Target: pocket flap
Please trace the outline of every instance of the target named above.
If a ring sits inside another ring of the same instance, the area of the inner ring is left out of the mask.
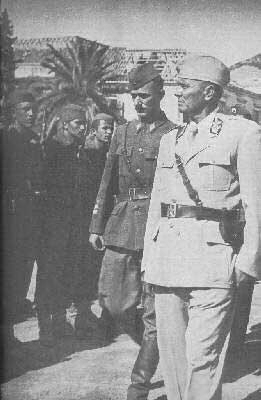
[[[222,165],[229,166],[227,165],[231,165],[231,163],[230,154],[226,153],[219,153],[215,152],[211,153],[207,152],[209,153],[201,154],[201,155],[198,162],[200,166],[200,164]]]
[[[120,202],[114,206],[113,211],[112,209],[111,215],[115,215],[114,216],[121,214],[119,213],[126,208],[128,202],[126,201],[122,202]]]
[[[118,155],[125,156],[123,155],[131,156],[132,152],[132,147],[128,147],[124,148],[124,146],[119,146],[116,151],[117,156]]]
[[[144,150],[144,155],[145,159],[157,159],[158,151],[156,148],[148,148]]]
[[[173,168],[176,163],[175,159],[171,158],[162,160],[161,161],[159,164],[160,167],[163,168]]]

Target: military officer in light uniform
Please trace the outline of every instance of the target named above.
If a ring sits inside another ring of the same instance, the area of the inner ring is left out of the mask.
[[[161,141],[145,236],[143,261],[142,266],[145,270],[145,280],[154,285],[158,343],[162,368],[168,400],[221,400],[221,377],[233,314],[233,303],[236,285],[241,286],[254,279],[261,279],[261,136],[260,127],[252,121],[218,113],[217,106],[223,88],[229,81],[229,69],[216,58],[208,56],[188,57],[179,69],[180,92],[178,98],[179,110],[189,116],[189,122],[165,135]],[[245,220],[244,240],[242,235]]]
[[[158,72],[151,63],[145,63],[130,72],[129,78],[132,98],[139,118],[119,127],[114,133],[106,162],[105,168],[93,213],[90,229],[91,234],[90,241],[95,249],[106,247],[99,282],[99,294],[101,302],[105,310],[121,323],[127,333],[136,341],[140,343],[142,330],[140,317],[137,309],[141,296],[141,262],[146,222],[158,151],[161,137],[173,128],[173,123],[168,121],[160,106],[161,99],[164,95],[163,82]],[[143,320],[145,327],[140,351],[132,372],[132,383],[128,390],[127,400],[147,399],[150,385],[150,380],[156,370],[158,362],[158,351],[156,337],[154,298],[147,286],[144,295],[144,309]],[[107,209],[113,195],[115,199],[115,206],[112,211]]]

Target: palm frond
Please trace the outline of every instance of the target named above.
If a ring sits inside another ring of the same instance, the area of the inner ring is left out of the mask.
[[[69,70],[71,69],[70,61],[69,60],[62,52],[55,49],[51,44],[47,44],[51,51],[51,54],[54,59],[56,58],[62,65]]]
[[[56,50],[53,46],[49,45],[50,50],[50,54],[42,60],[41,65],[49,69],[50,72],[54,72],[57,79],[57,84],[52,93],[45,96],[39,100],[40,108],[46,107],[49,115],[53,115],[62,105],[71,102],[88,105],[91,99],[103,111],[112,115],[118,120],[118,117],[109,105],[108,101],[98,89],[102,83],[109,79],[116,79],[115,70],[115,60],[111,59],[109,46],[104,46],[96,42],[84,42],[78,40],[67,45],[65,50],[61,51]]]
[[[45,68],[49,69],[49,73],[54,72],[56,76],[64,79],[70,81],[71,79],[71,72],[67,71],[62,64],[56,63],[56,62],[51,60],[50,62],[49,60],[47,61],[45,60],[41,62],[41,66],[45,67]]]

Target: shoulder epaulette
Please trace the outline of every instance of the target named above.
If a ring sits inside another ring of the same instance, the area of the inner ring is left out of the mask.
[[[169,120],[168,120],[166,124],[164,125],[167,125],[163,127],[163,133],[164,135],[175,129],[176,129],[180,126],[178,125],[173,122]]]

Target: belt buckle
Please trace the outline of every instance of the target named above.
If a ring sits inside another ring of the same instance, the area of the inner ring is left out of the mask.
[[[176,218],[177,210],[177,203],[175,202],[176,203],[172,203],[168,205],[167,214],[167,218]]]
[[[129,197],[132,202],[135,198],[136,192],[136,188],[129,188]]]

